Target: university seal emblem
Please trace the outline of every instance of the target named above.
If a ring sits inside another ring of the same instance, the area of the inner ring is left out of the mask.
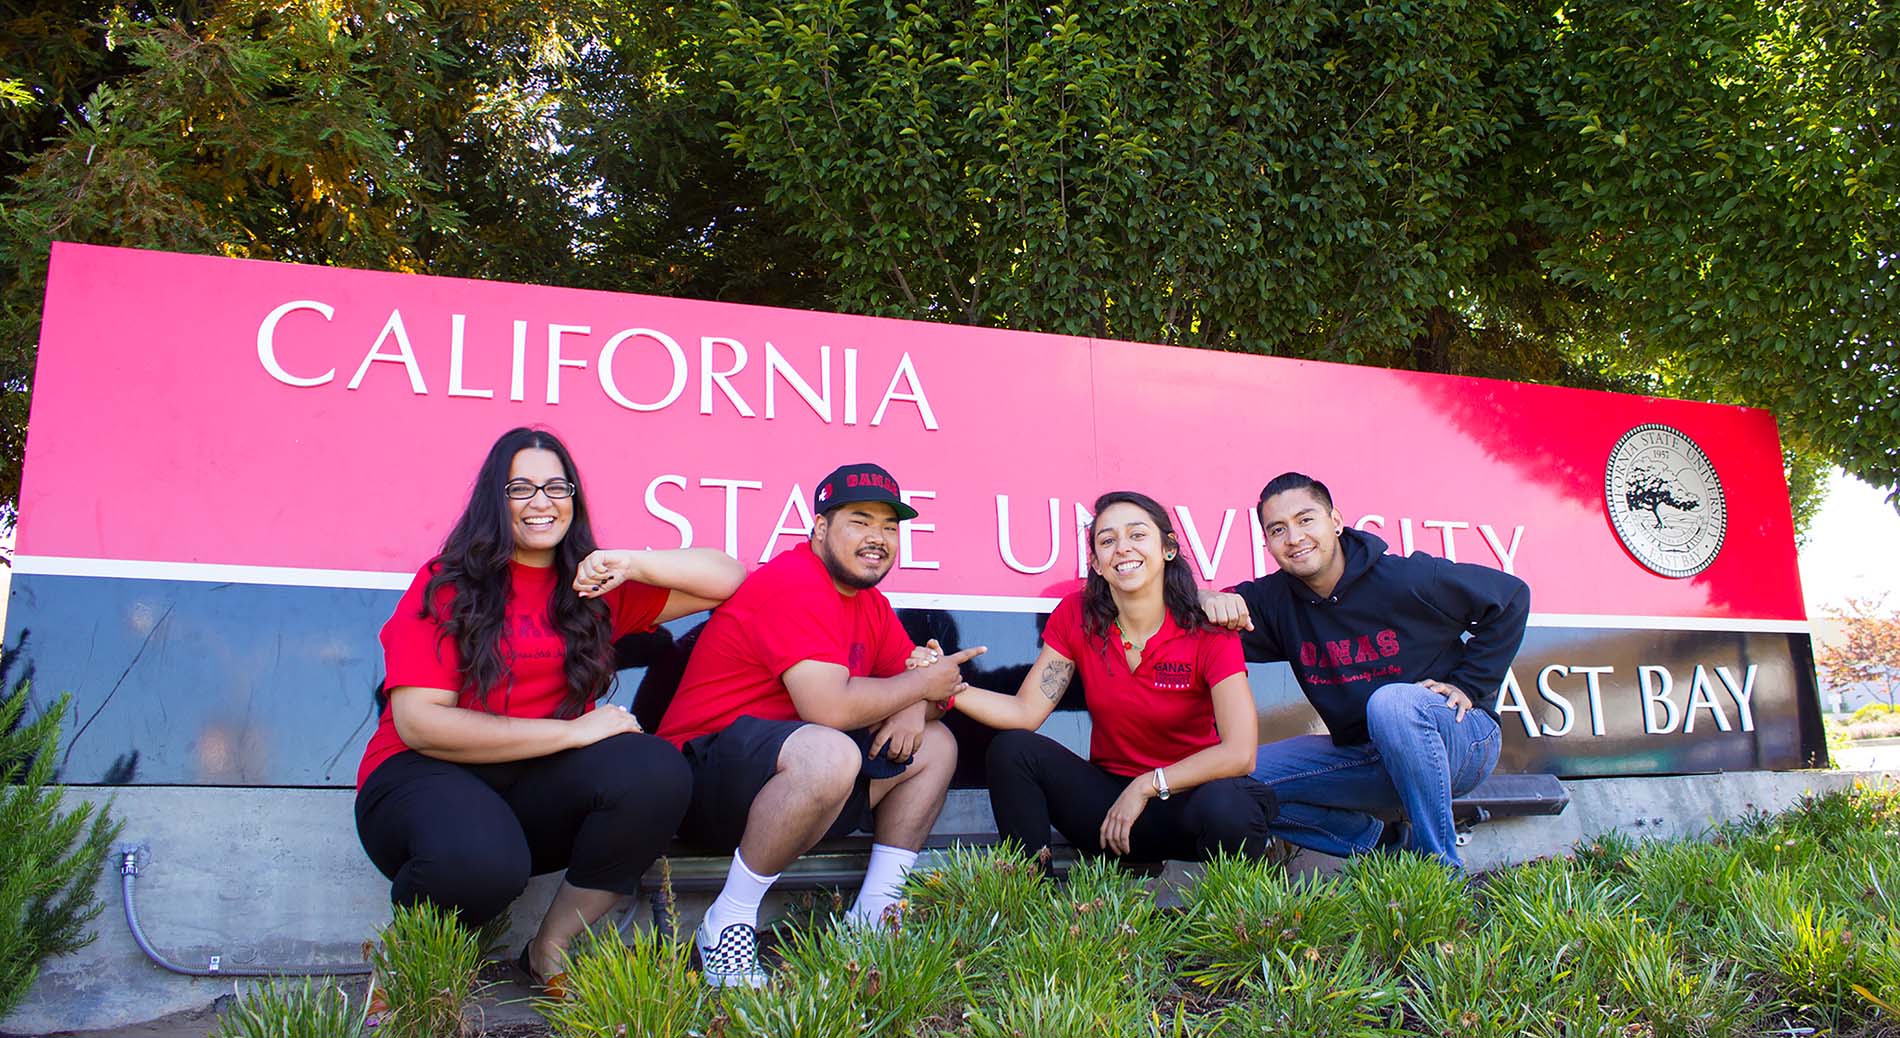
[[[1606,504],[1611,522],[1622,544],[1642,565],[1663,576],[1682,578],[1698,574],[1713,562],[1723,545],[1727,523],[1726,498],[1716,472],[1703,450],[1682,432],[1662,424],[1642,424],[1631,429],[1619,439],[1609,455],[1605,473]]]

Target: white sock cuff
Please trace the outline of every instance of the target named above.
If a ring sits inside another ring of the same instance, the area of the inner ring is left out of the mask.
[[[906,871],[915,864],[920,852],[913,850],[877,843],[873,843],[871,850],[870,864],[873,868],[881,861],[894,865]]]
[[[739,851],[735,850],[733,857],[733,871],[760,884],[768,886],[776,882],[781,874],[762,875],[753,871],[745,861]],[[873,851],[875,854],[876,846],[874,845]],[[912,852],[914,861],[915,852]]]

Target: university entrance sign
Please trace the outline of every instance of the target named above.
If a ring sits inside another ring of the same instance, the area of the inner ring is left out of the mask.
[[[1328,482],[1346,519],[1392,546],[1497,567],[1524,577],[1534,591],[1531,633],[1497,696],[1506,734],[1503,769],[1590,775],[1797,767],[1824,753],[1777,431],[1767,412],[1716,405],[1070,337],[618,294],[59,244],[54,247],[29,434],[7,640],[35,670],[36,698],[75,693],[62,776],[67,782],[345,786],[371,728],[381,659],[375,633],[416,567],[438,547],[484,448],[512,425],[548,424],[576,449],[602,543],[632,547],[717,546],[754,566],[805,535],[813,480],[843,461],[875,460],[894,473],[921,517],[906,524],[888,591],[918,630],[990,647],[984,681],[1009,689],[1036,651],[1037,621],[1081,575],[1084,506],[1104,489],[1139,488],[1171,506],[1196,574],[1221,587],[1271,569],[1251,505],[1266,478],[1296,468]],[[1287,671],[1253,667],[1265,739],[1303,730],[1314,720]],[[623,703],[646,675],[623,673]]]

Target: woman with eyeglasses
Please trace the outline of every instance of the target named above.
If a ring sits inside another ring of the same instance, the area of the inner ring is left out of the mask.
[[[690,771],[672,745],[645,733],[627,708],[596,704],[614,684],[614,639],[721,603],[744,577],[743,565],[718,550],[597,551],[578,472],[565,446],[545,429],[515,428],[496,441],[481,466],[468,503],[440,550],[418,573],[380,634],[385,654],[385,706],[360,766],[355,810],[359,836],[370,859],[392,882],[392,899],[398,906],[424,900],[455,910],[471,928],[499,915],[522,891],[531,875],[566,868],[566,877],[519,962],[532,981],[556,989],[568,943],[636,886],[674,834],[690,795]]]

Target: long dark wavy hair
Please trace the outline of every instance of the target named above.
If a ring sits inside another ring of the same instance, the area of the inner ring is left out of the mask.
[[[475,479],[469,501],[432,563],[433,571],[423,596],[422,617],[438,621],[442,639],[452,639],[460,653],[462,688],[485,710],[494,690],[510,691],[514,683],[502,623],[511,582],[510,563],[516,547],[512,518],[504,491],[514,458],[522,450],[545,449],[559,457],[566,479],[574,484],[571,522],[554,555],[555,589],[548,603],[546,618],[565,644],[564,668],[568,691],[555,716],[572,718],[611,689],[615,676],[608,609],[602,600],[581,598],[570,585],[580,560],[597,548],[578,471],[563,442],[546,429],[519,427],[504,433],[490,449]],[[453,587],[446,617],[436,614],[435,601],[440,587]]]
[[[1199,602],[1199,589],[1184,554],[1180,551],[1174,526],[1164,507],[1147,495],[1131,491],[1113,491],[1101,495],[1094,503],[1093,516],[1098,518],[1107,508],[1120,503],[1131,504],[1145,512],[1163,537],[1165,551],[1175,556],[1163,564],[1163,604],[1182,630],[1193,632],[1207,624]],[[1090,567],[1083,593],[1083,617],[1085,634],[1108,642],[1117,620],[1118,611],[1106,579]],[[1089,551],[1092,559],[1096,519],[1092,517],[1088,530]]]

